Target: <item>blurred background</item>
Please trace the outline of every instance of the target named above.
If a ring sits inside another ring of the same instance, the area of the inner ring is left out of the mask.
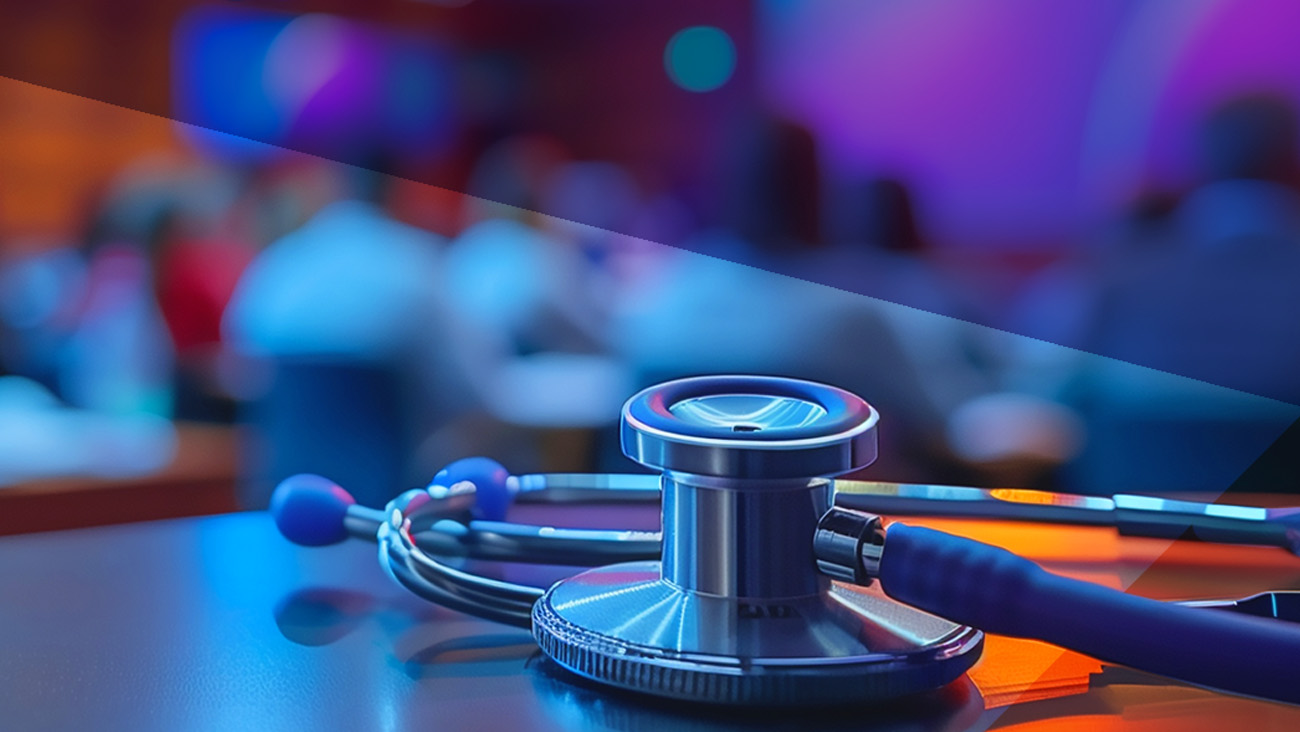
[[[882,458],[865,476],[1085,492],[1296,492],[1300,485],[1300,285],[1300,45],[1293,43],[1300,7],[1282,0],[749,2],[620,4],[575,0],[389,0],[362,9],[342,2],[70,2],[6,7],[0,66],[0,533],[264,507],[277,480],[297,472],[321,472],[376,506],[461,456],[489,454],[516,471],[635,470],[617,451],[618,408],[635,390],[671,377],[718,372],[770,373],[826,381],[860,394],[882,411]]]

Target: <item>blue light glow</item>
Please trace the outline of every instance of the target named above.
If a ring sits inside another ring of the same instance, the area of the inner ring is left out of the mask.
[[[680,87],[693,92],[708,92],[719,88],[731,78],[736,66],[736,50],[731,38],[721,29],[710,26],[694,26],[679,31],[669,40],[665,52],[665,67],[670,78]]]

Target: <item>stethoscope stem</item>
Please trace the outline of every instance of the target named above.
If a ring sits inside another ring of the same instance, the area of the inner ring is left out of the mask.
[[[350,537],[374,542],[381,525],[387,521],[387,515],[384,510],[356,504],[348,505],[344,519],[344,528]]]

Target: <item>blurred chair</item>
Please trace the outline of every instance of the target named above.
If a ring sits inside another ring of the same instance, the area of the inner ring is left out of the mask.
[[[243,421],[252,428],[245,441],[245,463],[249,471],[241,488],[241,503],[246,506],[265,506],[269,488],[287,476],[307,472],[324,475],[344,486],[364,505],[380,506],[398,490],[413,486],[406,466],[418,443],[409,399],[393,364],[362,361],[342,354],[278,355],[270,366],[265,392],[245,405]]]

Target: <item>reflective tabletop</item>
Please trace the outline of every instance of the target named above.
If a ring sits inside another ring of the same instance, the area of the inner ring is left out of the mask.
[[[991,637],[986,657],[972,673],[938,692],[886,705],[785,713],[728,710],[608,692],[581,682],[542,658],[529,633],[440,609],[404,592],[380,571],[372,547],[356,541],[322,549],[303,549],[282,540],[266,514],[249,513],[0,538],[0,726],[5,729],[272,730],[305,729],[392,730],[655,730],[798,730],[1132,729],[1300,729],[1300,709],[1187,688],[1049,648]],[[1207,570],[1191,568],[1169,544],[1107,544],[1121,553],[1096,559],[1070,558],[1057,532],[1042,561],[1076,573],[1141,585],[1152,561],[1169,554],[1165,585],[1148,583],[1149,594],[1176,594]],[[1237,578],[1227,589],[1242,594],[1258,585],[1300,587],[1300,562],[1277,550],[1249,548],[1217,555],[1209,574]],[[571,525],[655,527],[657,515],[634,507],[601,507],[566,516]],[[573,569],[477,565],[515,580],[549,581],[572,573]],[[1006,544],[1040,541],[1037,534],[1016,534],[995,535]],[[515,515],[516,520],[560,522],[552,515]]]

